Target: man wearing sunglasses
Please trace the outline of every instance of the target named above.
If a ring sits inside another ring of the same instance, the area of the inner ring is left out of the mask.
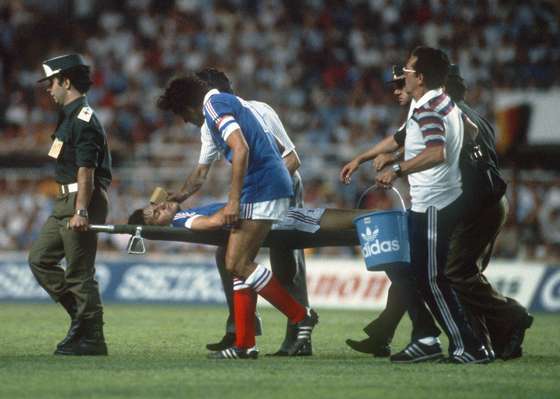
[[[470,363],[486,363],[492,360],[481,339],[475,335],[455,292],[445,274],[451,236],[465,214],[465,207],[459,161],[465,127],[462,113],[443,90],[449,72],[450,64],[447,55],[439,49],[421,46],[414,49],[403,70],[405,74],[405,90],[416,102],[406,124],[405,154],[404,161],[393,165],[390,169],[381,171],[376,178],[378,184],[389,186],[399,177],[408,176],[412,206],[409,215],[409,229],[411,249],[411,271],[415,277],[418,290],[449,339],[449,356],[446,361],[459,364]],[[404,350],[393,356],[393,360],[413,361],[439,346],[438,342],[430,343],[412,340]],[[415,299],[408,290],[405,294],[409,310]]]

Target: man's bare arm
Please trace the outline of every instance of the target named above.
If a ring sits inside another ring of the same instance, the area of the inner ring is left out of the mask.
[[[298,155],[296,151],[295,150],[287,154],[283,159],[284,163],[290,174],[291,175],[293,175],[301,165],[301,162]]]
[[[168,198],[168,200],[175,201],[181,203],[197,192],[202,186],[206,180],[211,166],[211,164],[198,164],[196,168],[192,171],[190,175],[188,176],[179,193],[175,193]]]
[[[446,161],[445,144],[440,145],[434,145],[426,147],[422,152],[415,157],[400,163],[402,176],[423,171]]]
[[[85,209],[87,210],[94,190],[94,168],[84,167],[79,167],[77,175],[78,191],[76,198],[75,208],[76,210]],[[75,214],[69,221],[69,227],[74,230],[81,231],[87,230],[88,221],[87,217],[83,217]]]
[[[244,177],[245,177],[248,166],[249,156],[249,147],[240,129],[236,129],[228,136],[226,141],[232,152],[232,161],[231,159],[232,169],[231,185],[228,197],[228,202],[224,209],[225,224],[235,225],[239,220],[240,206],[240,200]]]
[[[218,212],[210,216],[199,216],[195,218],[192,222],[191,227],[192,230],[203,231],[214,230],[218,230],[222,228],[225,224],[223,209],[220,209]]]
[[[339,176],[341,181],[346,184],[349,184],[351,180],[351,176],[359,167],[364,162],[371,160],[384,153],[391,153],[399,148],[399,144],[395,140],[394,136],[389,136],[371,148],[360,154],[342,168]]]

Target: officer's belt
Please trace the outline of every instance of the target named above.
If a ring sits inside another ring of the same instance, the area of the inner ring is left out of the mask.
[[[59,191],[61,195],[63,195],[76,192],[78,191],[78,183],[71,183],[69,184],[63,185],[59,185]]]

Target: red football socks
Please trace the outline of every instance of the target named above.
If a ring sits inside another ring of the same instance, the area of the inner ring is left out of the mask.
[[[305,307],[298,303],[279,282],[269,270],[258,264],[255,270],[244,282],[254,288],[256,292],[264,298],[281,312],[286,315],[291,323],[296,323],[304,319],[307,313]]]
[[[255,347],[255,316],[257,297],[254,291],[250,288],[244,288],[242,289],[233,290],[234,317],[236,333],[235,347],[245,349]]]

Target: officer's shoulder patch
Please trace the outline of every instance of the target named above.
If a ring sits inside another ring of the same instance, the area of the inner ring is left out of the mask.
[[[93,110],[88,106],[84,106],[86,107],[83,107],[77,117],[77,118],[86,122],[89,122],[93,114]]]

